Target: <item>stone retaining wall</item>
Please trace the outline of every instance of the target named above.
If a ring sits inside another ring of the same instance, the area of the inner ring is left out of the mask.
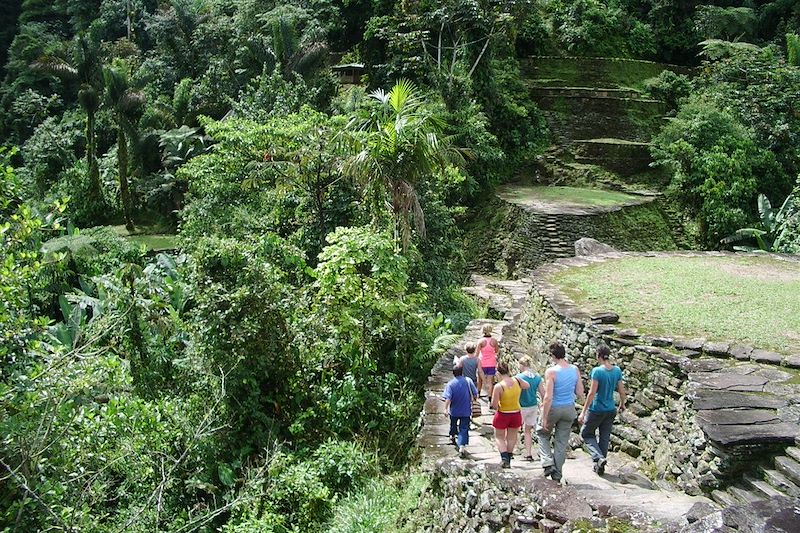
[[[497,273],[508,278],[516,277],[519,272],[533,269],[549,261],[574,256],[574,242],[583,237],[591,237],[611,245],[618,249],[634,251],[677,248],[670,226],[656,202],[651,202],[602,210],[587,208],[583,214],[567,209],[561,214],[555,212],[543,213],[498,199],[482,209],[482,217],[473,222],[466,241],[473,269],[486,273]]]
[[[548,276],[560,269],[584,266],[596,262],[621,257],[626,254],[616,253],[598,257],[566,259],[537,269],[533,274],[533,288],[518,327],[516,352],[536,354],[540,368],[547,366],[547,344],[554,338],[565,343],[570,360],[579,366],[584,378],[597,363],[593,352],[600,341],[609,345],[625,375],[629,396],[627,412],[622,414],[612,436],[612,447],[642,460],[645,472],[655,478],[673,482],[686,493],[695,494],[721,486],[745,469],[750,461],[769,457],[769,453],[792,441],[799,432],[798,391],[786,383],[791,376],[778,370],[771,370],[768,364],[783,364],[790,367],[800,366],[798,358],[746,347],[733,347],[726,343],[709,343],[701,339],[649,338],[604,322],[614,320],[613,313],[594,315],[577,307],[548,280]],[[745,366],[734,361],[745,359],[753,363]]]

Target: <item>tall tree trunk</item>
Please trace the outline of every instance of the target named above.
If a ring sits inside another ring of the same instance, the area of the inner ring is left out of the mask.
[[[130,232],[134,231],[134,227],[132,215],[132,204],[127,174],[128,170],[128,153],[127,140],[121,126],[119,126],[118,133],[118,169],[121,201],[126,228]]]
[[[86,150],[86,156],[88,172],[89,186],[89,196],[93,201],[97,202],[98,211],[102,214],[103,209],[101,205],[103,203],[102,190],[99,175],[99,171],[96,154],[96,141],[95,126],[96,120],[94,111],[87,110],[86,131],[86,137],[87,141]]]

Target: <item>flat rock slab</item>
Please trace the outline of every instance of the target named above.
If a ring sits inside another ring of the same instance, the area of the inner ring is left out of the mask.
[[[717,390],[755,392],[761,392],[769,380],[765,377],[752,375],[743,375],[725,372],[698,372],[689,374],[690,380],[700,384],[705,388]]]
[[[718,425],[709,425],[702,428],[710,440],[722,446],[733,446],[757,444],[786,443],[792,443],[799,432],[798,425],[780,422],[772,424]]]
[[[736,505],[727,507],[707,515],[701,519],[681,529],[681,533],[725,533],[734,531],[740,533],[790,533],[800,531],[800,507],[796,498],[780,497],[774,497],[769,499],[742,505]]]
[[[765,350],[758,349],[754,349],[750,355],[751,360],[761,363],[774,364],[781,364],[783,357],[781,354]]]
[[[781,421],[775,410],[763,409],[718,409],[716,410],[707,410],[699,411],[696,416],[697,420],[703,428],[708,425],[732,425],[765,424],[775,424]]]
[[[777,409],[788,405],[788,400],[769,394],[750,393],[716,390],[700,389],[694,393],[692,398],[693,402],[693,407],[698,410],[726,409],[731,408],[744,408]]]
[[[681,367],[683,371],[688,373],[699,372],[713,372],[725,368],[729,364],[718,359],[708,358],[687,360]]]

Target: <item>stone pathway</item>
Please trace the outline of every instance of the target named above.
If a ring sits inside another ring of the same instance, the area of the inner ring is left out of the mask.
[[[675,530],[688,523],[686,518],[699,503],[709,513],[719,508],[710,499],[700,496],[691,496],[657,486],[637,471],[634,461],[624,454],[612,453],[606,473],[602,478],[593,472],[591,459],[582,449],[575,449],[570,452],[564,467],[563,485],[570,493],[553,492],[559,485],[542,477],[542,468],[537,460],[530,462],[521,459],[524,452],[521,435],[511,470],[504,471],[505,475],[519,478],[520,483],[534,481],[548,488],[543,494],[559,494],[561,500],[567,499],[574,512],[566,514],[560,522],[581,517],[590,518],[593,513],[636,518],[638,523],[657,523]],[[446,384],[452,377],[452,363],[454,354],[463,354],[466,342],[478,339],[484,324],[493,324],[495,336],[505,349],[514,344],[509,336],[514,330],[514,323],[524,302],[523,289],[528,285],[523,282],[498,282],[482,277],[475,277],[478,286],[467,289],[470,293],[483,295],[492,291],[486,288],[491,286],[507,294],[505,298],[497,294],[491,296],[493,302],[504,314],[505,320],[480,319],[471,321],[462,338],[436,363],[427,387],[422,429],[418,441],[424,452],[424,460],[430,464],[442,459],[456,459],[459,455],[449,439],[449,419],[444,413],[444,403],[441,394]],[[481,401],[483,413],[471,428],[467,457],[459,460],[471,468],[499,471],[500,458],[494,443],[491,412],[484,397]],[[577,435],[573,434],[573,442],[577,443]]]

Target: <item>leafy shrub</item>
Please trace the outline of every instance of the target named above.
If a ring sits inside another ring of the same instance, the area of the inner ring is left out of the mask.
[[[312,455],[312,462],[319,471],[322,482],[336,495],[344,494],[360,486],[372,476],[376,474],[376,468],[377,458],[366,450],[361,445],[354,441],[344,441],[328,440],[316,448]]]
[[[429,512],[435,501],[431,494],[426,492],[429,481],[426,476],[418,474],[410,476],[394,476],[372,481],[362,490],[352,494],[338,504],[328,527],[330,533],[392,533],[399,532],[410,533],[425,529],[424,525],[435,519],[435,513]]]
[[[250,242],[216,238],[202,238],[192,245],[189,267],[194,302],[192,327],[197,355],[226,373],[226,401],[230,406],[231,447],[247,454],[260,448],[260,444],[282,434],[293,411],[292,376],[299,371],[300,359],[292,342],[292,333],[288,322],[300,298],[289,285],[290,273],[304,271],[303,260],[282,239],[267,235],[261,239]]]
[[[276,513],[286,517],[286,520],[300,531],[314,530],[318,525],[326,522],[330,513],[334,497],[331,491],[319,477],[319,473],[313,461],[302,462],[277,465],[277,471],[271,471],[272,480],[269,493],[269,503]]]
[[[757,192],[768,184],[780,170],[772,153],[757,146],[753,139],[753,133],[738,122],[731,114],[697,98],[692,98],[686,105],[682,106],[676,118],[669,123],[653,141],[653,154],[655,162],[668,168],[674,173],[667,192],[681,201],[700,220],[702,240],[709,246],[716,247],[721,239],[744,225],[755,216],[753,208]]]
[[[655,53],[655,41],[651,28],[628,14],[613,2],[605,0],[558,0],[548,3],[547,8],[551,16],[555,36],[571,54],[585,56],[628,57],[649,58]]]
[[[142,265],[145,252],[143,246],[116,234],[112,228],[107,226],[101,226],[80,230],[76,230],[71,234],[52,239],[44,243],[42,248],[45,253],[63,253],[71,271],[88,279],[94,276],[110,273],[128,263]]]
[[[33,133],[23,146],[21,151],[27,172],[42,194],[55,182],[63,170],[72,166],[77,158],[76,153],[79,143],[83,141],[83,129],[82,118],[75,113],[68,112],[61,118],[49,117],[36,127]]]
[[[678,74],[670,70],[664,70],[657,76],[644,81],[644,89],[647,94],[655,99],[661,100],[667,103],[671,109],[677,109],[682,99],[688,97],[692,88],[690,79],[686,76],[682,74]]]

